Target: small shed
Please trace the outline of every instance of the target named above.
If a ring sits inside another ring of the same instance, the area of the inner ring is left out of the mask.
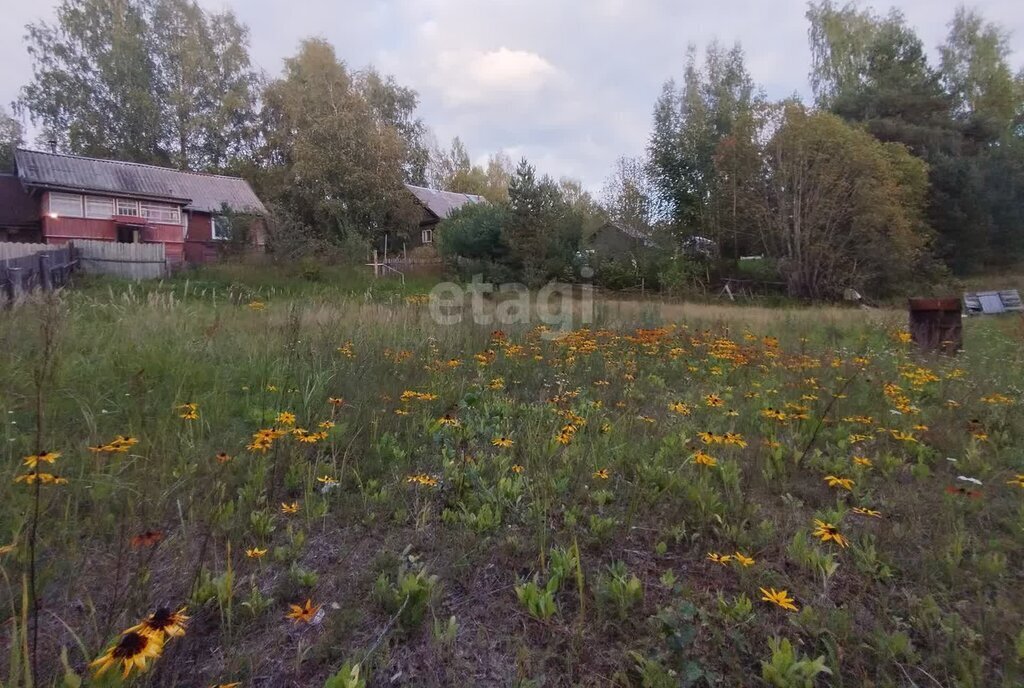
[[[617,221],[609,221],[598,228],[585,242],[585,248],[601,255],[612,255],[634,253],[644,249],[655,248],[655,243],[648,232]]]

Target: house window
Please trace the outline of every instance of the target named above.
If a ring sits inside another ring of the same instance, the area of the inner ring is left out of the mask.
[[[140,203],[140,212],[141,216],[155,223],[170,224],[181,224],[180,209],[175,206],[163,204],[145,203]]]
[[[116,204],[117,212],[116,214],[120,216],[140,216],[139,203],[136,201],[124,199],[117,199]]]
[[[211,237],[215,240],[230,240],[232,237],[232,230],[230,218],[222,215],[216,215],[211,217],[212,229]]]
[[[423,229],[421,232],[421,240],[423,244],[433,244],[433,229]]]
[[[109,198],[95,197],[86,197],[85,204],[85,215],[87,218],[104,219],[109,219],[113,216],[114,206],[113,200]]]
[[[49,195],[49,212],[52,216],[83,217],[83,200],[82,195],[51,192]]]

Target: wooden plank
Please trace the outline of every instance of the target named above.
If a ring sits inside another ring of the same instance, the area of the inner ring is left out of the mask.
[[[51,247],[44,243],[5,242],[0,242],[0,260],[12,259],[32,255],[41,251],[44,251]]]

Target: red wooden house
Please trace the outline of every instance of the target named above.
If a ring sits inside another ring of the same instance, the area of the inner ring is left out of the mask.
[[[226,242],[232,239],[231,218],[244,215],[260,218],[267,212],[246,181],[240,178],[184,171],[142,164],[18,149],[15,153],[15,169],[17,180],[35,207],[38,226],[26,228],[26,234],[35,233],[34,240],[60,245],[76,238],[135,243],[164,243],[168,262],[173,264],[209,262],[219,257]],[[263,222],[250,222],[247,240],[254,248],[264,244]],[[23,242],[16,233],[7,238]]]

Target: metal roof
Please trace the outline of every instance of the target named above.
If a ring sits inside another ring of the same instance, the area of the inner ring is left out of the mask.
[[[1024,305],[1016,288],[1007,290],[964,293],[963,299],[965,308],[968,314],[996,314],[1008,312],[1024,312]]]
[[[628,237],[638,240],[646,246],[651,247],[655,245],[653,240],[648,232],[624,223],[616,221],[608,221],[598,229],[603,229],[607,227],[612,227]]]
[[[101,193],[138,198],[165,200],[182,204],[188,209],[214,213],[220,211],[224,205],[236,212],[267,213],[265,208],[246,181],[240,178],[178,170],[150,165],[19,149],[15,153],[17,174],[25,186],[59,190]]]
[[[481,196],[477,195],[437,190],[406,184],[406,188],[418,199],[421,204],[440,219],[445,219],[454,211],[468,203],[482,203],[487,201]]]
[[[15,175],[0,174],[0,226],[27,226],[38,224],[40,220],[40,211],[37,203],[25,190],[22,184]]]

